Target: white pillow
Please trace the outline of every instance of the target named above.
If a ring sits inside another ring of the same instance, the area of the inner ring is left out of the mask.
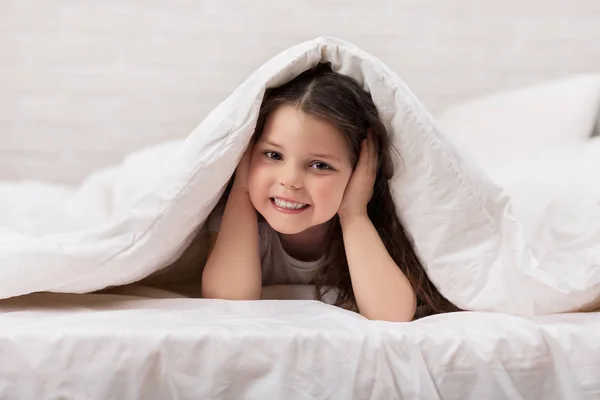
[[[490,165],[511,158],[524,159],[541,148],[557,148],[582,141],[591,136],[595,127],[600,107],[600,74],[574,76],[533,86],[491,94],[451,107],[439,117],[438,121],[444,132],[458,145],[469,152],[475,160],[485,165]]]

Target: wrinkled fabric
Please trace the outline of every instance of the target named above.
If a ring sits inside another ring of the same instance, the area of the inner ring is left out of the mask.
[[[369,321],[354,313],[313,301],[278,301],[240,302],[178,298],[161,291],[131,287],[128,294],[40,294],[0,301],[0,399],[82,398],[165,399],[410,399],[480,400],[529,399],[559,400],[566,399],[591,400],[600,396],[600,320],[598,313],[552,315],[527,318],[491,313],[469,312],[432,316],[410,323],[390,323]]]
[[[397,173],[391,183],[396,206],[431,279],[446,297],[463,309],[530,315],[572,311],[588,306],[597,299],[600,286],[600,211],[592,202],[565,215],[563,206],[544,221],[548,226],[532,236],[513,210],[515,196],[490,179],[481,168],[454,146],[438,128],[434,120],[403,81],[383,63],[349,43],[334,38],[319,38],[291,47],[267,62],[238,87],[232,95],[210,113],[184,141],[164,144],[134,153],[122,164],[96,173],[77,188],[58,187],[42,183],[1,183],[0,188],[0,299],[40,291],[80,293],[134,282],[159,270],[177,258],[216,203],[253,133],[265,88],[282,84],[321,61],[331,62],[334,70],[355,78],[370,92],[399,154]],[[540,240],[553,244],[537,251]]]

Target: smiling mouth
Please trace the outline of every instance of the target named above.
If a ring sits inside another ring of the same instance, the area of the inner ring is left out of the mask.
[[[289,211],[291,212],[304,210],[310,206],[308,204],[295,202],[284,200],[277,198],[270,198],[271,201],[276,207],[285,211]]]

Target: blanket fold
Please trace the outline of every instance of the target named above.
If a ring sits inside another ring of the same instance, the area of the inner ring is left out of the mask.
[[[514,211],[515,196],[493,181],[443,134],[432,117],[400,78],[378,59],[342,40],[322,37],[292,47],[265,63],[204,119],[185,140],[166,143],[133,153],[122,164],[94,173],[80,187],[72,188],[40,183],[0,183],[0,299],[40,291],[81,293],[137,281],[165,267],[181,254],[216,203],[252,135],[265,88],[282,84],[320,62],[329,61],[334,70],[357,79],[371,94],[399,154],[398,169],[392,183],[394,199],[399,213],[432,280],[444,295],[461,308],[529,315],[573,311],[597,302],[600,286],[600,211],[597,199],[586,198],[587,206],[567,215],[558,210],[543,231],[532,234]]]

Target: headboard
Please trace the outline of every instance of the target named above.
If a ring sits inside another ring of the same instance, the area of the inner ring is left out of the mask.
[[[127,152],[170,138],[185,137],[204,116],[264,61],[291,45],[320,35],[339,36],[374,54],[399,73],[434,115],[449,105],[482,94],[576,73],[600,70],[600,3],[596,0],[452,0],[352,0],[260,1],[238,0],[118,0],[97,1],[89,0],[2,0],[0,8],[0,179],[41,179],[75,184],[95,169],[119,161]]]

